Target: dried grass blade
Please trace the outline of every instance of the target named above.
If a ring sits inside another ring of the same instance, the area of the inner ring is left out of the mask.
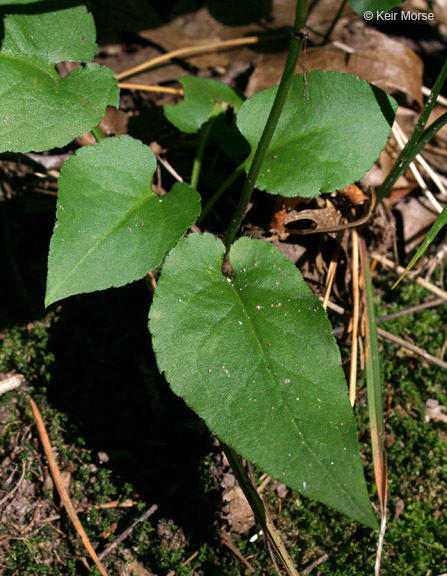
[[[359,239],[357,231],[354,227],[352,230],[352,294],[353,300],[352,323],[352,333],[351,356],[350,370],[349,389],[349,398],[352,406],[354,406],[356,398],[357,365],[358,357],[358,336],[359,314],[359,249],[358,251]]]

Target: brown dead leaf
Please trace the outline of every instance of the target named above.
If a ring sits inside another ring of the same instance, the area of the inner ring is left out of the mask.
[[[338,196],[347,201],[350,205],[354,206],[358,206],[363,204],[370,199],[366,196],[360,188],[354,184],[351,184],[341,190],[337,191]]]
[[[104,117],[100,122],[99,126],[105,136],[119,136],[127,133],[128,116],[126,113],[111,106],[108,106]],[[95,145],[98,143],[90,131],[75,139],[77,143],[82,146]]]
[[[404,247],[407,254],[411,253],[424,239],[427,233],[437,218],[438,214],[429,201],[425,196],[420,195],[417,197],[410,196],[394,206],[394,213],[396,213],[401,223]]]
[[[238,26],[227,26],[218,21],[211,15],[209,10],[205,7],[195,12],[181,15],[168,24],[158,28],[146,30],[139,33],[141,37],[161,47],[167,52],[187,47],[198,46],[220,41],[228,40],[263,31],[259,24],[253,24]],[[218,52],[188,58],[188,64],[201,68],[218,68],[224,72],[232,61],[236,59],[241,62],[252,61],[256,54],[248,48],[243,48],[235,50]]]
[[[309,200],[300,198],[287,198],[282,196],[278,196],[275,203],[274,212],[271,220],[269,226],[270,229],[281,234],[285,233],[287,231],[285,227],[285,222],[284,222],[288,212],[296,207],[300,203],[306,202]]]
[[[255,524],[255,517],[240,486],[234,486],[224,491],[223,496],[223,500],[227,503],[221,510],[227,515],[223,517],[228,521],[231,526],[231,531],[239,533],[243,533],[252,528]]]
[[[352,74],[366,80],[393,95],[409,107],[422,107],[422,86],[423,62],[416,53],[404,44],[395,40],[376,30],[366,27],[364,21],[349,18],[342,21],[337,26],[332,36],[334,43],[322,47],[308,48],[306,58],[306,71],[318,69]],[[250,79],[247,89],[247,96],[278,83],[285,56],[281,54],[264,54],[259,57],[256,68]],[[303,68],[303,52],[296,72],[301,72]]]
[[[112,54],[100,54],[94,61],[99,64],[105,64],[111,68],[117,75],[123,72],[151,59],[160,56],[160,50],[153,47],[141,47],[138,51],[130,53],[120,51]],[[158,84],[174,81],[185,74],[185,69],[177,63],[169,63],[142,73],[138,75],[138,83],[147,84]]]

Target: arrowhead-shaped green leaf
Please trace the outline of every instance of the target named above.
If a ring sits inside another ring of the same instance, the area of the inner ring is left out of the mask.
[[[61,171],[56,223],[50,247],[46,301],[46,305],[71,295],[119,286],[143,277],[146,273],[159,265],[167,253],[195,221],[200,212],[200,198],[197,192],[185,184],[176,184],[170,193],[163,196],[156,195],[151,188],[151,181],[156,169],[156,160],[151,150],[140,142],[127,136],[103,140],[99,146],[91,146],[81,149],[64,164]]]
[[[224,112],[230,105],[237,111],[240,107],[243,101],[241,95],[227,84],[211,79],[205,79],[197,77],[185,76],[179,80],[184,89],[185,96],[183,101],[173,106],[169,105],[164,105],[164,112],[168,120],[180,130],[186,133],[197,133],[204,124],[214,116]]]
[[[55,64],[64,61],[90,61],[96,52],[94,20],[83,5],[45,13],[29,14],[19,8],[13,13],[0,12],[4,25],[4,37],[0,52],[0,66],[2,80],[0,84],[0,151],[13,151],[17,152],[40,151],[63,146],[97,125],[103,116],[108,105],[119,107],[119,92],[113,72],[108,68],[92,64],[74,70],[63,79],[56,73]]]
[[[263,241],[244,238],[235,243],[229,257],[236,275],[227,278],[221,270],[225,249],[222,243],[210,235],[193,234],[179,242],[166,259],[151,309],[149,326],[159,367],[164,372],[174,391],[185,400],[220,438],[268,473],[305,495],[316,499],[375,529],[377,525],[368,498],[360,462],[354,416],[349,402],[338,350],[331,332],[331,327],[319,300],[308,288],[298,270],[280,251]]]
[[[393,99],[379,89],[352,75],[317,70],[307,73],[306,95],[303,100],[303,78],[301,74],[294,77],[283,111],[258,177],[256,187],[272,194],[280,194],[287,197],[313,197],[321,193],[340,189],[362,178],[371,167],[385,146],[391,129],[397,105]],[[254,95],[243,104],[237,116],[238,127],[255,151],[258,144],[272,106],[277,90],[276,86]],[[246,170],[251,166],[248,162]]]

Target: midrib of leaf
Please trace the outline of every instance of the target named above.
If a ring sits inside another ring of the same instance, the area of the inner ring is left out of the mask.
[[[60,287],[67,283],[67,282],[73,274],[93,252],[99,248],[107,239],[115,233],[122,223],[138,209],[143,207],[154,198],[155,194],[153,193],[146,198],[145,200],[139,201],[120,218],[120,220],[95,241],[94,245],[74,264],[69,273],[65,276],[63,280],[53,288],[52,293],[57,293]]]
[[[301,431],[287,403],[284,399],[281,391],[281,387],[278,380],[272,370],[268,370],[269,364],[268,360],[269,356],[267,351],[263,347],[245,304],[240,295],[232,283],[230,287],[236,295],[241,305],[244,314],[249,324],[252,329],[251,333],[260,350],[262,359],[266,367],[266,371],[270,376],[280,398],[282,406],[289,415],[291,421],[301,441],[304,440],[307,450],[326,472],[332,480],[354,505],[356,509],[360,511],[360,515],[363,516],[363,512],[352,498],[349,492],[341,485],[336,477],[331,473],[330,469],[326,467],[318,456],[313,451],[304,435]]]
[[[48,75],[52,80],[56,80],[61,81],[62,79],[58,74],[54,68],[50,66],[45,66],[45,63],[40,64],[34,60],[29,57],[7,53],[8,52],[0,52],[0,59],[5,58],[15,61],[22,62],[28,66],[35,68],[40,71]]]

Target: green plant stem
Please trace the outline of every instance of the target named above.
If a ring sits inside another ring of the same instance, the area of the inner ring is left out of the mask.
[[[304,39],[302,32],[305,26],[307,14],[307,0],[297,0],[295,22],[288,54],[283,73],[274,102],[258,145],[254,154],[247,178],[245,182],[237,208],[231,220],[225,235],[225,247],[228,252],[235,238],[237,232],[243,220],[265,156],[277,126],[294,74],[299,55]]]
[[[91,130],[92,135],[93,135],[97,142],[98,143],[105,139],[105,136],[101,129],[98,125]]]
[[[232,174],[230,174],[218,188],[211,198],[209,200],[203,209],[199,219],[198,218],[198,223],[201,223],[206,217],[210,211],[223,194],[239,177],[243,172],[247,161],[245,161],[235,169]]]
[[[190,183],[191,187],[197,190],[199,179],[204,153],[208,143],[210,134],[216,118],[216,116],[210,117],[210,119],[200,131],[199,142],[196,154],[194,159],[193,166]]]
[[[299,576],[294,564],[289,555],[285,547],[280,533],[275,526],[269,510],[260,497],[257,491],[251,482],[238,454],[231,448],[223,443],[222,446],[235,475],[254,513],[256,518],[264,533],[268,538],[288,575],[289,576]]]
[[[423,148],[430,138],[433,137],[440,128],[439,122],[444,115],[435,122],[424,132],[426,124],[431,113],[447,76],[447,58],[423,109],[414,131],[407,143],[399,155],[390,172],[376,193],[376,205],[381,202],[389,192],[396,181],[405,171],[409,165]],[[432,135],[427,139],[428,134]],[[437,129],[433,128],[436,124]]]

